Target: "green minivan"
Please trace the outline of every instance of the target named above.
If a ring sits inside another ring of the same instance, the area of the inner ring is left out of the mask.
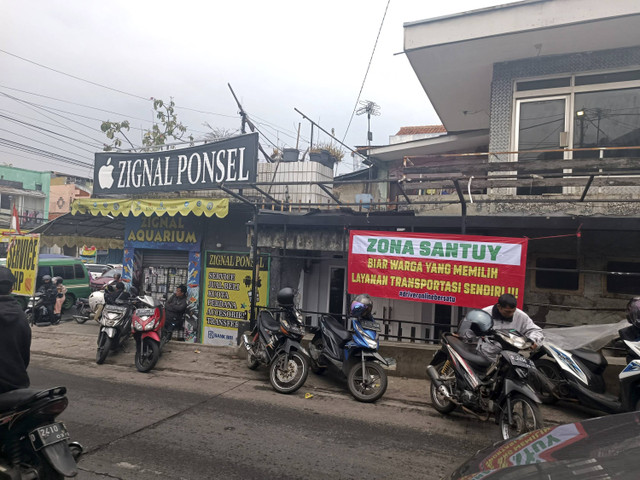
[[[53,278],[58,276],[63,279],[63,283],[67,289],[66,297],[63,307],[64,311],[75,305],[77,298],[86,298],[91,294],[89,283],[90,276],[85,266],[80,259],[67,256],[50,254],[40,254],[38,261],[38,268],[36,284],[36,289],[40,287],[43,275],[49,275]],[[15,296],[24,309],[28,302],[28,297],[20,295]]]

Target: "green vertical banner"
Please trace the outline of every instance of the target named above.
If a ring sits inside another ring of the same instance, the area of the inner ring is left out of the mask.
[[[224,252],[217,252],[207,251],[205,265],[205,278],[200,280],[203,285],[202,322],[201,340],[205,344],[227,346],[237,346],[238,328],[250,319],[252,284],[252,275],[253,267],[250,255],[246,253]],[[256,306],[267,307],[269,300],[269,278],[270,260],[269,256],[264,255],[259,257],[259,266],[256,281]]]

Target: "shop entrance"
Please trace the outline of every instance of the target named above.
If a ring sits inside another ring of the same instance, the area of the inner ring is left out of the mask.
[[[167,298],[174,293],[177,286],[181,284],[187,285],[188,275],[189,251],[183,251],[161,250],[143,249],[142,265],[143,267],[142,284],[144,291],[158,301],[163,301],[163,297]]]

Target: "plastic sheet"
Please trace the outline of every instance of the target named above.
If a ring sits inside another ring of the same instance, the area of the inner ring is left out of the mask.
[[[597,352],[619,336],[617,331],[630,325],[625,319],[619,322],[610,324],[588,325],[560,328],[544,329],[545,341],[554,344],[561,348],[571,350],[571,349],[584,348]]]

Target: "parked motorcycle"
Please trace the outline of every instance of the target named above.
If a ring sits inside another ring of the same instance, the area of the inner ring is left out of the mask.
[[[540,400],[530,383],[537,379],[537,371],[532,361],[520,355],[519,351],[531,348],[533,342],[515,330],[493,330],[493,321],[490,314],[481,310],[471,310],[462,321],[457,335],[446,332],[441,335],[441,347],[427,368],[427,372],[431,380],[430,393],[432,404],[439,413],[448,414],[458,407],[482,420],[486,421],[494,414],[504,440],[543,427],[543,420],[539,406]],[[469,344],[462,340],[469,329],[476,335],[498,343],[502,349],[495,362],[477,352],[475,344]]]
[[[83,451],[82,446],[76,442],[69,442],[70,437],[64,423],[55,421],[56,417],[67,407],[68,401],[65,386],[42,390],[29,388],[15,390],[0,394],[0,478],[13,479],[59,479],[76,476],[78,472],[76,463]]]
[[[92,317],[93,313],[91,310],[88,298],[78,298],[75,305],[76,309],[76,314],[72,316],[76,322],[80,324],[84,323]]]
[[[25,313],[27,319],[32,326],[45,326],[56,325],[60,323],[60,318],[56,317],[53,310],[53,303],[55,303],[55,294],[52,299],[50,294],[50,296],[37,294],[29,299]]]
[[[300,344],[305,332],[302,316],[294,306],[295,291],[290,288],[283,288],[278,292],[277,301],[280,309],[273,312],[266,310],[260,311],[254,329],[250,332],[246,332],[242,337],[243,343],[247,351],[247,360],[248,368],[255,369],[261,364],[269,366],[269,376],[270,382],[275,391],[286,394],[294,392],[304,384],[308,375],[308,353]]]
[[[379,342],[378,335],[380,328],[379,324],[370,317],[372,302],[369,296],[359,295],[351,305],[349,321],[353,330],[352,334],[331,316],[322,316],[319,320],[319,326],[310,328],[311,333],[315,334],[309,345],[312,372],[319,374],[323,373],[329,365],[333,365],[342,371],[347,378],[348,387],[350,392],[355,399],[362,402],[373,402],[382,397],[387,387],[387,375],[382,365],[388,366],[388,362],[378,353]]]
[[[131,334],[131,324],[134,307],[131,301],[127,299],[117,301],[118,304],[112,305],[105,305],[99,320],[101,326],[97,342],[96,363],[101,365],[105,361],[110,351],[116,351],[121,348],[128,339]]]
[[[132,322],[132,333],[136,343],[135,364],[137,370],[144,373],[148,372],[154,368],[158,361],[163,347],[171,338],[171,331],[164,328],[165,326],[165,311],[163,305],[157,304],[151,296],[139,296],[135,301],[137,307],[133,313]]]
[[[601,352],[580,348],[572,349],[562,348],[548,340],[531,357],[539,371],[545,376],[548,382],[540,388],[540,397],[544,403],[551,404],[561,400],[578,402],[587,407],[610,413],[620,413],[640,409],[640,339],[628,333],[634,329],[633,325],[620,330],[620,336],[627,351],[627,365],[619,375],[620,393],[616,396],[607,393],[603,374],[609,363]]]

